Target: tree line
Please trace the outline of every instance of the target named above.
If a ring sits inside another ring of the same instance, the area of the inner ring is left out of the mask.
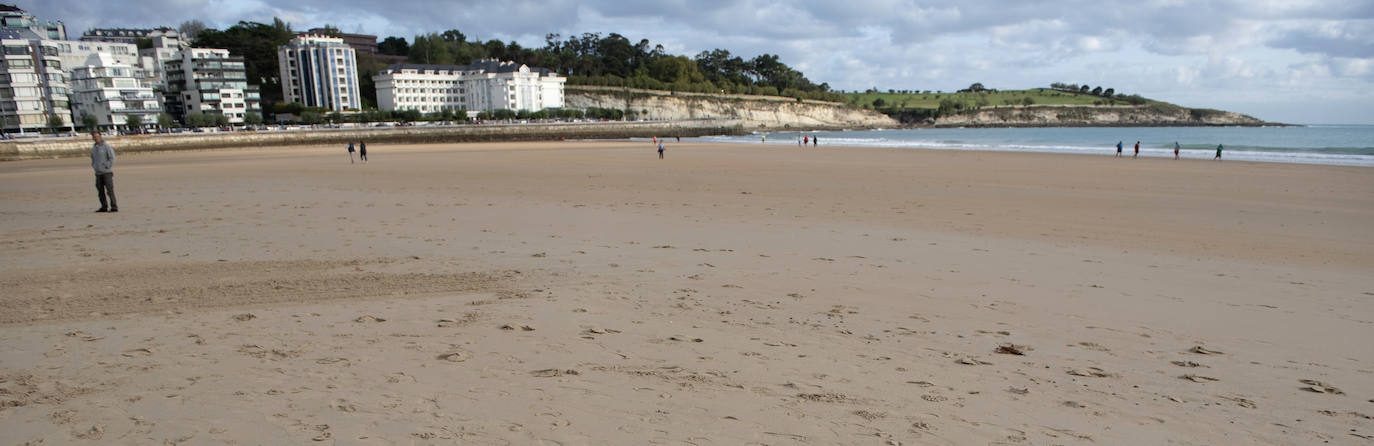
[[[1103,89],[1100,85],[1092,88],[1087,84],[1080,85],[1068,83],[1055,82],[1050,84],[1050,88],[1057,91],[1082,94],[1088,94],[1109,99],[1123,100],[1133,105],[1141,105],[1147,103],[1148,100],[1138,95],[1134,95],[1117,94],[1113,88],[1109,88]]]
[[[804,99],[842,100],[842,95],[831,91],[828,84],[812,82],[801,72],[783,63],[778,55],[764,54],[746,59],[723,49],[704,51],[693,57],[668,54],[662,46],[645,39],[635,42],[620,34],[585,33],[565,38],[559,34],[546,34],[544,47],[526,48],[515,42],[469,40],[460,30],[414,36],[411,42],[396,36],[386,37],[379,45],[379,53],[406,57],[410,63],[463,65],[487,58],[512,61],[530,66],[551,69],[567,77],[570,84],[625,87],[710,93],[782,95]]]

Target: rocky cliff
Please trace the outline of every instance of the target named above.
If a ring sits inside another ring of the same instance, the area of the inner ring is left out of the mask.
[[[1163,103],[1153,103],[1137,106],[1059,106],[1053,105],[992,107],[946,115],[924,124],[940,127],[1045,127],[1068,126],[1255,126],[1271,124],[1250,116],[1226,111],[1206,109],[1191,109]]]
[[[750,130],[811,129],[853,129],[892,128],[900,125],[895,119],[876,112],[851,108],[839,103],[816,101],[800,101],[790,98],[759,96],[723,95],[576,86],[569,86],[566,91],[565,106],[572,109],[603,108],[629,110],[635,118],[662,120],[719,120],[737,123]]]

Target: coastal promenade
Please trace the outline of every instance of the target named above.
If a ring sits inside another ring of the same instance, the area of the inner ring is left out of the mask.
[[[341,144],[360,141],[395,144],[565,140],[582,139],[623,139],[635,137],[686,137],[741,134],[746,131],[736,121],[715,119],[701,120],[577,122],[459,125],[429,125],[394,127],[325,128],[277,131],[249,131],[132,135],[108,138],[120,153],[151,151],[173,151],[244,147]],[[88,156],[90,144],[89,136],[79,134],[72,137],[55,138],[51,137],[0,141],[0,161],[46,158]]]

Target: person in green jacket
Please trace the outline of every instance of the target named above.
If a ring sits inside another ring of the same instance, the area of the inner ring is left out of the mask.
[[[1214,158],[1214,160],[1220,160],[1222,157],[1223,146],[1220,143],[1216,149],[1216,154]]]

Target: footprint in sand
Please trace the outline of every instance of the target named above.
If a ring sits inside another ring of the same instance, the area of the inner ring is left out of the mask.
[[[537,377],[558,377],[568,375],[580,375],[579,371],[572,369],[542,369],[529,372],[531,375]]]
[[[1209,349],[1202,346],[1195,346],[1189,350],[1189,352],[1198,354],[1207,355],[1221,355],[1225,353],[1223,352]]]
[[[1303,379],[1298,381],[1309,386],[1300,388],[1303,390],[1316,393],[1342,395],[1345,393],[1338,388],[1331,386],[1320,381],[1308,379]]]
[[[1210,367],[1196,362],[1190,361],[1171,361],[1171,363],[1177,366],[1184,367],[1194,368],[1199,367]]]
[[[1095,367],[1090,367],[1086,369],[1072,369],[1067,372],[1070,375],[1086,377],[1107,378],[1115,378],[1120,376],[1119,374],[1108,372],[1102,369]]]
[[[244,322],[255,319],[257,316],[251,313],[243,313],[232,316],[233,320],[241,322]]]
[[[1218,378],[1192,374],[1186,374],[1179,377],[1183,379],[1195,382],[1202,383],[1220,381]]]
[[[386,319],[369,315],[364,315],[355,319],[354,322],[361,323],[374,323],[385,322]]]
[[[142,357],[151,356],[152,354],[151,350],[147,348],[139,348],[127,350],[122,353],[122,356],[129,357]]]
[[[450,362],[462,362],[467,360],[471,357],[470,353],[463,351],[452,351],[454,352],[445,353],[437,356],[436,359],[442,360]]]

